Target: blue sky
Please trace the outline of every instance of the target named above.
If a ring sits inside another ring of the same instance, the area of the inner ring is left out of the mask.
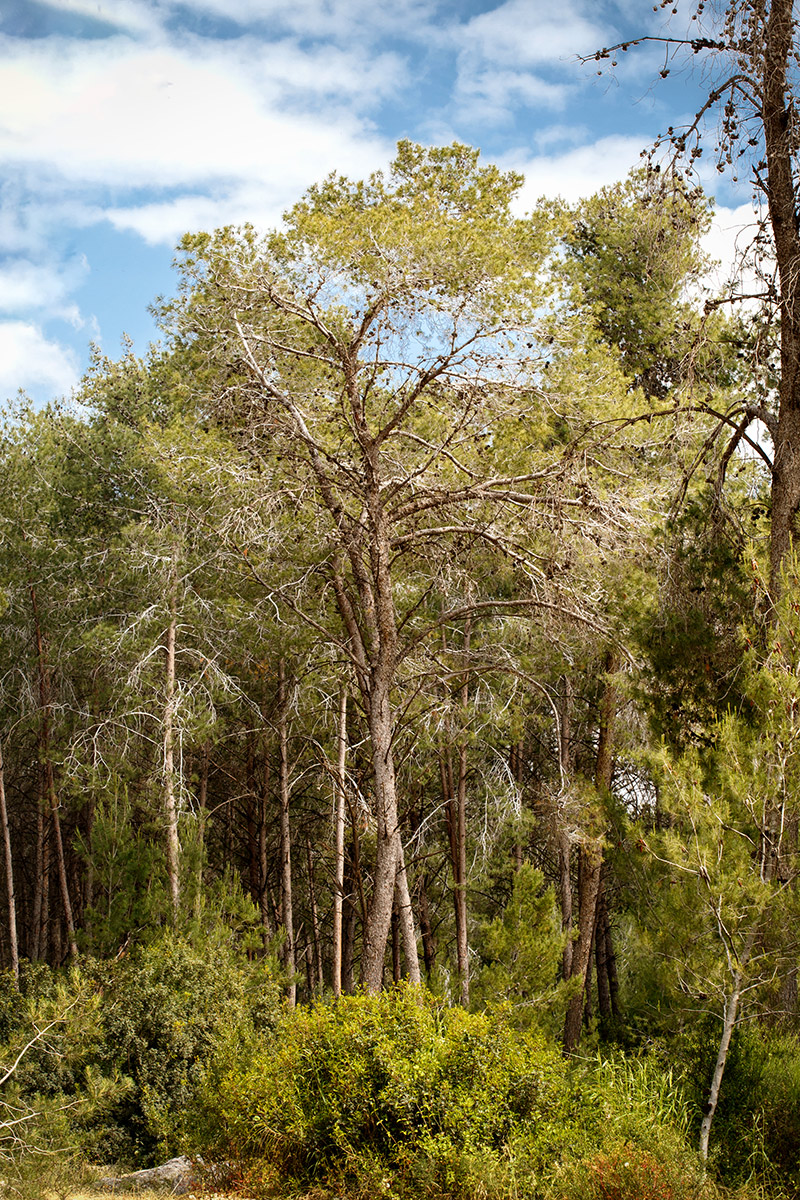
[[[146,306],[175,285],[170,263],[182,232],[246,221],[271,227],[308,185],[334,169],[358,178],[388,163],[398,137],[439,145],[456,139],[481,147],[484,157],[526,174],[522,206],[530,209],[541,194],[576,199],[624,176],[658,132],[692,114],[703,80],[687,71],[659,79],[664,51],[651,43],[622,56],[611,76],[576,60],[600,46],[663,28],[664,15],[641,0],[233,0],[3,0],[0,33],[0,401],[22,388],[39,402],[74,388],[87,364],[90,341],[114,358],[126,333],[141,354],[156,334]],[[723,229],[741,226],[747,196],[725,192],[714,178]],[[686,0],[677,0],[670,31],[680,37],[691,28]],[[728,234],[718,233],[711,249],[725,257]]]

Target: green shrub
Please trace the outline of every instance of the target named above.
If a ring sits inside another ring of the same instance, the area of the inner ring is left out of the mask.
[[[599,1154],[610,1147],[629,1147],[637,1163],[653,1160],[654,1179],[687,1181],[675,1200],[688,1200],[698,1175],[696,1157],[685,1143],[686,1110],[674,1081],[651,1061],[616,1059],[578,1062],[567,1060],[537,1032],[512,1027],[515,1013],[509,1007],[473,1014],[446,1006],[421,989],[401,988],[380,995],[351,997],[288,1014],[267,1046],[258,1054],[217,1066],[208,1074],[202,1108],[196,1117],[197,1151],[239,1167],[246,1194],[263,1197],[295,1194],[416,1197],[445,1200],[570,1196]]]
[[[186,1139],[185,1120],[208,1061],[233,1038],[244,1045],[275,1024],[279,1009],[278,991],[268,963],[249,963],[220,936],[199,946],[169,933],[150,945],[136,948],[127,959],[95,966],[94,974],[102,997],[102,1041],[93,1058],[98,1069],[119,1083],[113,1102],[95,1110],[82,1124],[82,1140],[88,1154],[96,1161],[145,1165],[182,1151]]]
[[[570,1099],[563,1060],[536,1034],[513,1031],[504,1013],[471,1014],[444,1006],[419,989],[401,988],[382,995],[350,997],[291,1014],[265,1051],[210,1080],[203,1128],[218,1157],[249,1161],[267,1195],[293,1178],[298,1188],[320,1185],[447,1197],[500,1193],[508,1179],[508,1146],[514,1135],[541,1121],[547,1128],[567,1121]],[[271,1164],[266,1173],[258,1162]]]
[[[737,1027],[731,1042],[710,1138],[710,1166],[720,1182],[732,1188],[753,1182],[772,1191],[800,1195],[800,1042],[795,1035],[768,1030],[754,1023]],[[695,1143],[717,1054],[720,1034],[719,1023],[709,1019],[698,1023],[681,1037],[668,1042],[662,1052],[674,1059],[683,1076],[691,1119],[688,1136]]]

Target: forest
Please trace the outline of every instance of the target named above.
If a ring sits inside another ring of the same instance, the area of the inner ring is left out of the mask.
[[[699,124],[670,133],[627,179],[576,206],[543,201],[525,217],[514,206],[523,179],[484,162],[476,148],[399,143],[391,168],[358,182],[335,174],[309,189],[271,234],[248,226],[185,235],[178,250],[175,294],[154,301],[164,339],[145,356],[96,357],[73,401],[7,406],[0,429],[0,655],[0,1045],[0,1157],[5,1191],[66,1197],[93,1175],[192,1155],[200,1186],[255,1196],[625,1200],[797,1196],[800,1191],[799,1001],[800,585],[794,535],[800,496],[800,315],[795,167],[800,128],[790,85],[795,56],[791,3],[729,5],[716,38],[688,48],[734,64],[708,94],[723,123],[715,146]],[[762,218],[736,289],[712,293],[701,243],[713,211],[691,168],[704,149],[724,171],[746,153],[763,196]]]

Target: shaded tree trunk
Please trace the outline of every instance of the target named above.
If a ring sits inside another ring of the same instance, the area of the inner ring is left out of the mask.
[[[174,728],[176,693],[177,578],[177,564],[173,556],[169,586],[169,620],[166,643],[165,692],[163,739],[164,782],[163,795],[164,816],[166,825],[166,855],[168,882],[172,908],[173,923],[177,922],[180,903],[180,849],[178,829],[178,814],[175,790],[174,747]]]
[[[19,956],[17,934],[17,917],[11,839],[6,802],[4,768],[2,742],[0,742],[0,823],[2,827],[6,881],[10,962],[12,974],[17,988],[19,985]]]
[[[293,911],[290,824],[290,799],[288,749],[288,731],[285,663],[282,657],[279,663],[279,756],[281,884],[281,919],[285,935],[284,954],[284,965],[290,980],[287,986],[287,999],[292,1008],[296,1002],[296,985],[294,978],[296,967]]]
[[[332,947],[332,985],[334,996],[340,995],[342,990],[342,964],[343,912],[345,868],[346,771],[347,741],[347,689],[341,688],[339,696],[339,707],[337,737],[336,797],[334,822],[335,828],[335,848]]]

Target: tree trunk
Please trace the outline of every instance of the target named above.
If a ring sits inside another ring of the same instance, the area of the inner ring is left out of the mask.
[[[273,937],[274,929],[270,916],[268,889],[267,826],[271,778],[270,759],[267,747],[263,747],[264,774],[263,785],[259,794],[259,901],[262,927],[265,944]]]
[[[285,663],[282,657],[279,663],[279,729],[280,755],[279,764],[281,884],[281,919],[285,934],[284,955],[284,965],[290,980],[286,990],[289,1007],[294,1007],[296,1000],[296,985],[294,978],[296,968],[292,902],[292,883],[289,803],[290,799],[288,753],[288,735]]]
[[[466,815],[467,747],[463,730],[458,755],[459,764],[456,803],[456,828],[455,833],[456,853],[453,865],[454,870],[457,948],[460,1000],[463,1007],[468,1008],[470,991],[468,927],[467,922]],[[465,671],[462,682],[460,699],[463,723],[466,723],[466,712],[469,699],[469,672]],[[469,655],[471,635],[471,621],[467,619],[464,632],[463,649],[465,656]]]
[[[563,932],[565,939],[562,961],[562,976],[565,981],[573,976],[574,941],[573,936],[573,910],[571,844],[570,835],[560,826],[560,812],[555,813],[559,876],[559,894]],[[573,772],[573,758],[571,746],[571,726],[573,691],[571,681],[564,676],[559,705],[558,752],[562,790]]]
[[[339,696],[339,714],[337,736],[337,762],[335,818],[335,846],[332,951],[332,985],[334,996],[340,996],[342,988],[342,950],[345,855],[346,780],[347,730],[347,689],[341,688]]]
[[[392,746],[393,724],[388,687],[385,683],[376,682],[375,689],[369,699],[369,724],[376,799],[377,839],[374,884],[364,932],[361,968],[361,982],[368,993],[377,993],[382,987],[384,956],[390,928],[397,873],[398,853],[400,848],[396,788]]]
[[[391,940],[392,962],[392,979],[395,984],[399,983],[402,977],[401,964],[401,949],[400,916],[397,902],[394,902],[392,910],[391,921]]]
[[[163,732],[164,787],[163,796],[164,814],[166,826],[166,853],[167,873],[172,909],[173,923],[177,923],[180,903],[180,848],[178,830],[178,815],[175,790],[174,753],[174,725],[176,694],[176,642],[177,620],[177,565],[173,555],[170,580],[169,611],[166,646],[164,727]]]
[[[766,24],[763,55],[762,92],[762,113],[767,167],[766,194],[775,247],[781,297],[779,412],[774,441],[770,551],[770,585],[772,604],[776,603],[780,594],[782,565],[792,546],[800,497],[800,236],[798,232],[792,156],[793,100],[786,71],[793,52],[793,0],[772,0]]]
[[[581,846],[579,854],[578,879],[579,911],[578,936],[574,946],[571,977],[579,980],[578,990],[571,997],[566,1014],[563,1043],[566,1052],[573,1052],[579,1043],[586,985],[590,964],[597,901],[602,863],[602,847],[599,841],[591,840]]]
[[[12,972],[16,986],[19,987],[19,954],[18,950],[16,905],[11,841],[5,794],[4,766],[2,748],[2,742],[0,742],[0,823],[2,827],[6,881],[10,959]]]
[[[419,899],[418,903],[420,923],[420,930],[423,948],[423,958],[426,976],[430,983],[436,964],[436,941],[432,925],[428,895],[428,874],[424,872],[419,882]]]
[[[352,994],[354,989],[354,957],[356,920],[357,916],[356,907],[354,903],[356,868],[352,855],[347,857],[346,862],[347,872],[345,878],[345,891],[343,909],[342,944],[341,989],[344,994]]]
[[[76,960],[78,953],[63,844],[54,769],[51,754],[51,718],[52,706],[49,669],[46,661],[45,640],[39,616],[38,604],[35,587],[31,583],[30,590],[37,653],[39,694],[41,711],[40,740],[40,762],[43,766],[47,798],[53,825],[59,883],[67,932],[70,956]]]
[[[417,945],[417,938],[409,889],[403,848],[398,831],[398,860],[396,882],[396,905],[406,958],[408,981],[413,984],[421,984],[421,976]]]
[[[581,1021],[591,968],[591,953],[597,918],[597,907],[603,863],[602,838],[590,837],[585,840],[580,850],[578,875],[579,905],[578,937],[573,951],[572,976],[581,980],[578,989],[569,1002],[564,1027],[564,1049],[571,1053],[580,1041]],[[609,652],[605,660],[606,678],[600,706],[597,750],[595,768],[595,786],[600,796],[608,792],[611,786],[613,762],[612,752],[616,695],[613,678],[619,664],[615,652]]]
[[[321,991],[324,980],[317,901],[316,896],[315,877],[310,837],[306,836],[305,840],[306,846],[308,882],[309,892],[309,903],[311,914],[312,935],[314,958],[315,978]]]

